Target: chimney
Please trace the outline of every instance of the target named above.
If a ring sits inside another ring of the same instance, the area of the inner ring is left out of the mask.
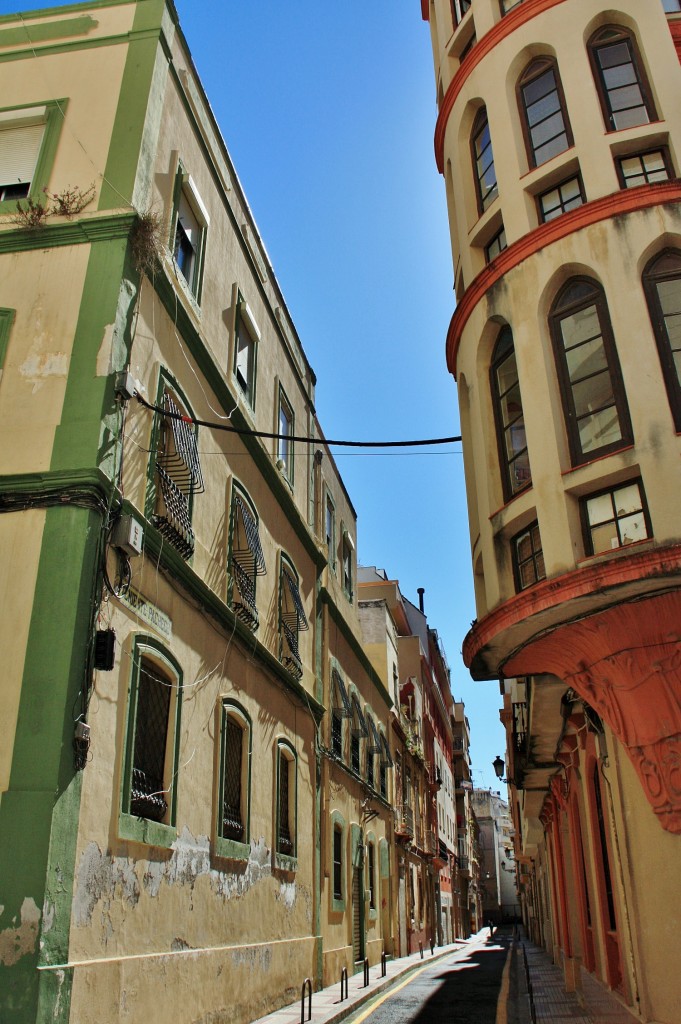
[[[425,588],[420,587],[416,589],[419,596],[419,608],[422,614],[424,611],[424,592]]]

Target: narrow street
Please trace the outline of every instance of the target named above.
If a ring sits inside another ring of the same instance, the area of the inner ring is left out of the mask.
[[[510,930],[501,929],[482,945],[463,949],[418,970],[388,992],[379,996],[348,1019],[353,1024],[367,1021],[371,1024],[467,1024],[496,1024],[500,993],[505,1003],[504,970],[511,942]]]

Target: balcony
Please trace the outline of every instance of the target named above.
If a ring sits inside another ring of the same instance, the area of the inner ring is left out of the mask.
[[[408,804],[404,804],[396,810],[395,836],[398,841],[408,843],[412,841],[414,837],[414,816],[412,808]]]

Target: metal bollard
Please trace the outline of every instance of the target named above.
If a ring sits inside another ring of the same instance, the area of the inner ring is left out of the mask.
[[[365,958],[364,963],[364,987],[368,987],[369,983],[369,962],[368,958]]]
[[[384,949],[381,956],[381,977],[385,977],[387,968],[387,959],[386,954]]]
[[[419,944],[420,958],[422,959],[424,958],[424,954],[423,945],[422,941],[420,939]]]
[[[348,972],[346,967],[343,967],[341,973],[340,986],[341,984],[341,992],[340,1001],[342,1002],[344,998],[348,998]],[[343,995],[344,989],[345,985],[345,996]]]
[[[430,944],[431,956],[434,956],[434,952],[435,944],[433,939],[431,937]]]
[[[301,998],[301,1024],[304,1024],[305,1018],[304,1014],[305,1010],[305,997],[306,987],[308,990],[308,1012],[307,1021],[311,1020],[312,982],[310,978],[306,978],[302,985]]]

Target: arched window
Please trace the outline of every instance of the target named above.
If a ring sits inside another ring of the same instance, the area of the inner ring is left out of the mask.
[[[603,290],[594,280],[576,277],[567,283],[554,302],[550,316],[550,325],[573,466],[633,442],[633,437],[617,353]]]
[[[296,803],[297,799],[296,782],[296,769],[297,765],[295,751],[286,741],[278,741],[277,746],[276,771],[276,850],[277,854],[289,858],[296,858]]]
[[[218,835],[220,839],[242,844],[249,844],[249,771],[251,747],[251,730],[249,718],[243,710],[232,701],[224,700],[221,710],[220,788],[218,822]]]
[[[491,139],[486,109],[482,107],[478,113],[474,122],[471,135],[471,145],[478,200],[478,211],[482,214],[498,196],[498,190]]]
[[[643,277],[644,287],[676,430],[681,432],[681,251],[667,250],[654,258],[646,267]]]
[[[590,40],[589,49],[607,131],[615,131],[647,123],[657,118],[651,94],[632,35],[620,27],[609,26],[597,32]]]
[[[493,352],[491,371],[492,390],[504,496],[506,501],[531,484],[531,473],[527,448],[523,411],[512,332],[507,325],[501,331]]]
[[[279,607],[280,629],[280,660],[297,680],[302,677],[303,669],[299,651],[299,632],[309,628],[301,598],[297,573],[290,562],[282,556],[281,565]]]
[[[518,83],[520,106],[530,167],[539,166],[570,147],[573,143],[569,121],[556,62],[548,58],[541,58],[532,62],[525,70]]]

